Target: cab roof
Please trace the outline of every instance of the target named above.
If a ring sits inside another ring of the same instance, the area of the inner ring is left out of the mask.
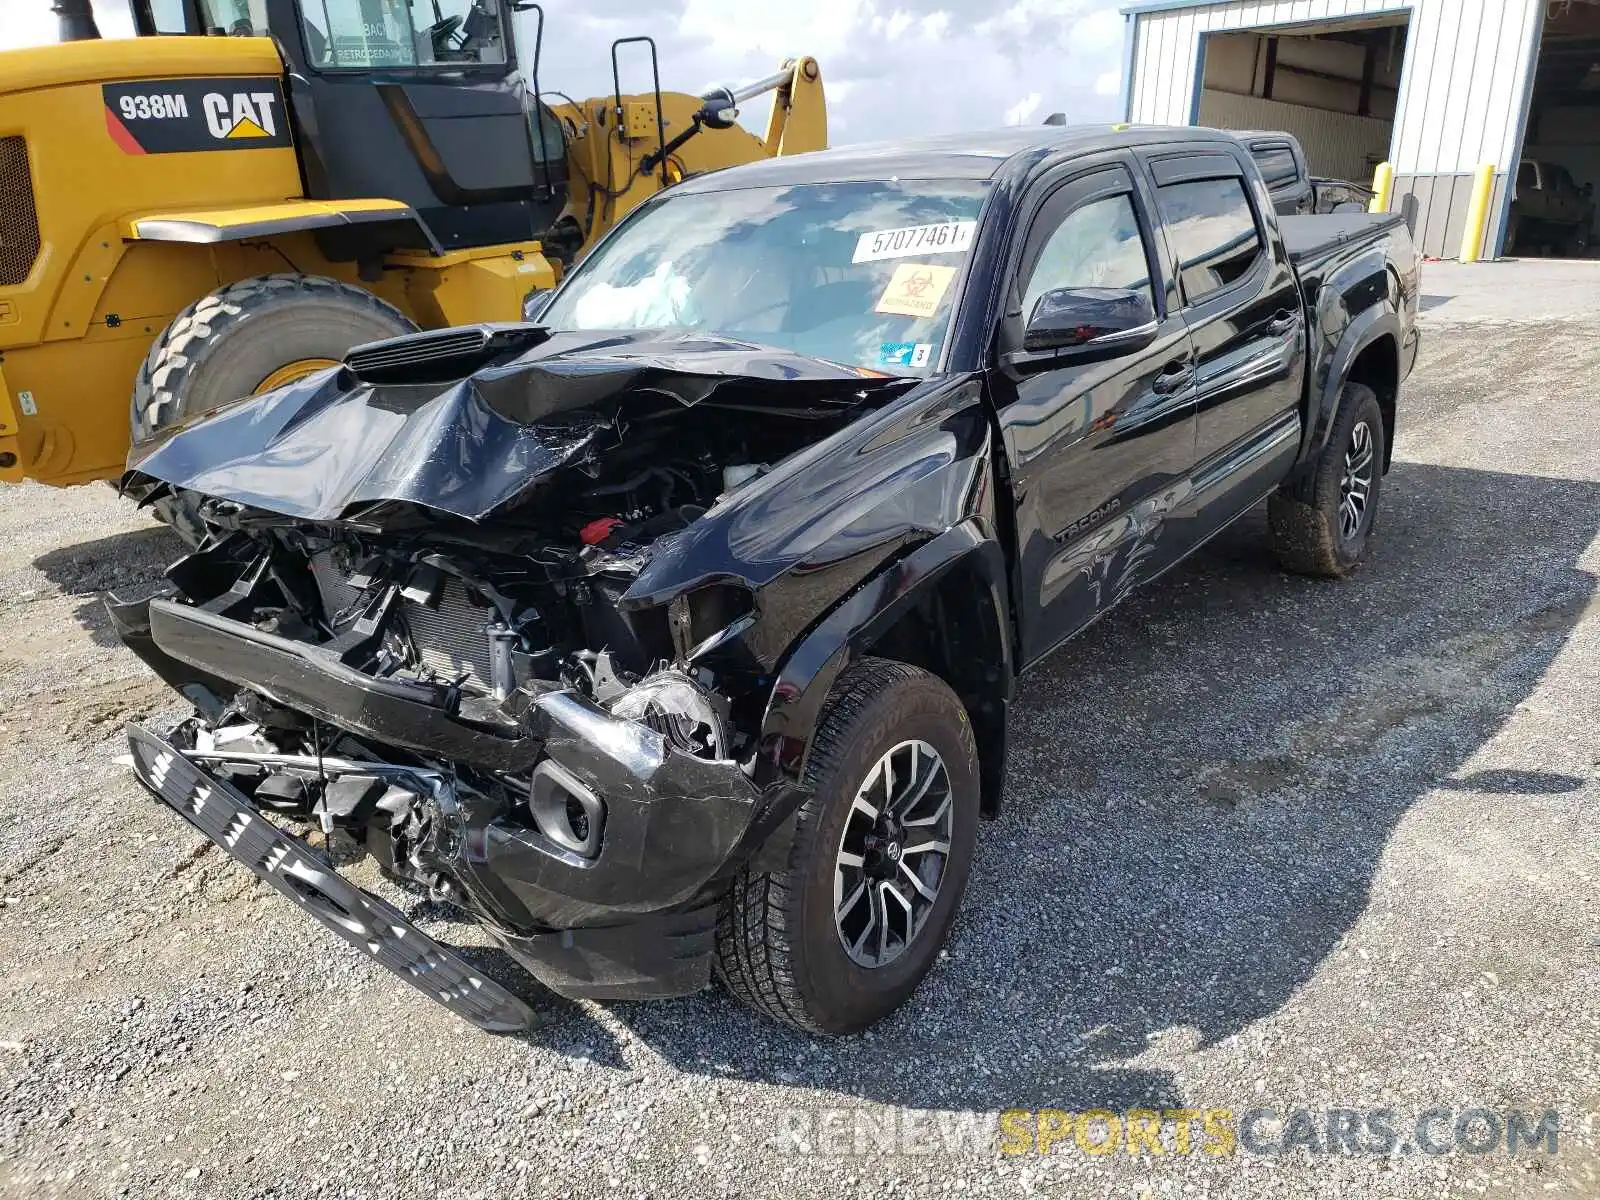
[[[1214,142],[1233,136],[1217,130],[1184,127],[1083,125],[1015,127],[849,146],[799,155],[766,159],[694,177],[678,185],[673,191],[710,191],[771,185],[873,181],[901,178],[990,180],[1011,163],[1144,145],[1189,141]]]

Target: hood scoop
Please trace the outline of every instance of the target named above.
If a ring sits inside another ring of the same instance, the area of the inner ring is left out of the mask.
[[[344,365],[359,381],[372,384],[442,382],[460,379],[507,356],[519,354],[547,340],[550,333],[541,326],[517,323],[501,323],[439,329],[361,344],[345,354]]]

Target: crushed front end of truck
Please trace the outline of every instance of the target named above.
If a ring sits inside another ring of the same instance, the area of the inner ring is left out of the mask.
[[[571,337],[524,326],[426,334],[353,352],[346,365],[180,429],[133,464],[123,488],[138,500],[178,506],[204,529],[200,548],[172,566],[157,594],[109,604],[121,639],[196,709],[170,734],[131,730],[135,771],[150,791],[353,944],[484,1028],[517,1028],[526,1008],[369,894],[350,887],[293,827],[318,831],[329,850],[371,854],[383,871],[471,914],[542,983],[567,997],[638,998],[690,994],[710,980],[718,896],[799,802],[793,774],[773,769],[760,736],[780,654],[792,637],[893,547],[828,563],[782,542],[825,510],[723,518],[774,464],[836,433],[911,384],[735,342]]]

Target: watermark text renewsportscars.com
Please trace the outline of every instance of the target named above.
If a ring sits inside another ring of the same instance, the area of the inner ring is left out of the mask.
[[[769,1144],[781,1152],[838,1156],[879,1154],[932,1155],[942,1154],[1195,1156],[1218,1158],[1240,1154],[1267,1157],[1297,1154],[1370,1156],[1470,1154],[1557,1155],[1563,1128],[1561,1113],[1553,1109],[1534,1111],[1438,1107],[1407,1115],[1391,1108],[1135,1108],[1123,1110],[1008,1109],[998,1113],[934,1111],[865,1107],[799,1108],[781,1114]]]

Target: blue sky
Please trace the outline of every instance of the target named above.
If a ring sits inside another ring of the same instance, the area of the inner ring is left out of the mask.
[[[770,74],[785,57],[809,52],[821,62],[829,103],[831,142],[839,144],[1041,121],[1051,111],[1064,111],[1076,123],[1119,119],[1123,29],[1117,0],[806,0],[592,0],[587,4],[545,0],[547,23],[541,82],[579,97],[610,91],[609,45],[614,38],[644,33],[658,40],[664,89],[695,92]],[[54,40],[55,20],[47,0],[0,0],[0,48]],[[126,0],[93,0],[106,35],[128,30]],[[757,101],[745,119],[763,126],[765,105]],[[624,80],[624,87],[643,88],[644,80]]]

